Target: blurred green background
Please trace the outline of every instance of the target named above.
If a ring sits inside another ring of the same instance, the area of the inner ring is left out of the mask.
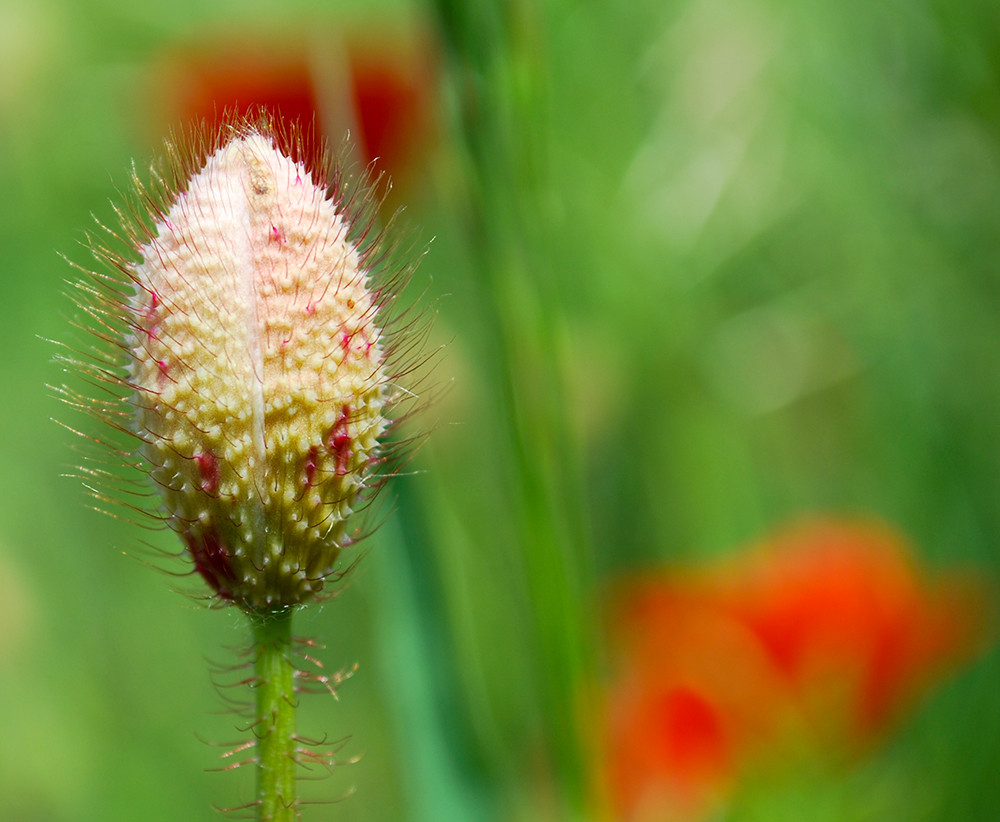
[[[83,0],[0,0],[0,364],[4,394],[0,446],[0,820],[198,820],[251,799],[251,773],[214,774],[222,744],[246,737],[212,688],[207,661],[230,665],[247,634],[237,612],[209,612],[171,589],[185,586],[123,555],[173,540],[94,513],[73,471],[75,438],[50,418],[99,432],[56,401],[44,386],[64,381],[49,340],[71,338],[65,281],[75,275],[58,253],[87,265],[83,236],[95,217],[110,224],[133,158],[144,169],[179,116],[169,93],[175,56],[248,37],[262,55],[276,41],[296,43],[315,74],[320,115],[330,132],[345,124],[338,54],[356,37],[389,54],[406,42],[435,57],[427,85],[429,136],[404,167],[387,169],[400,181],[393,194],[430,248],[412,283],[436,317],[430,348],[442,344],[434,379],[448,389],[411,430],[434,429],[406,475],[390,484],[383,523],[339,597],[300,616],[297,632],[323,642],[327,668],[360,666],[337,700],[315,696],[302,704],[302,732],[349,739],[341,754],[361,760],[302,790],[306,798],[344,800],[304,810],[305,820],[522,820],[586,818],[586,753],[577,740],[580,684],[602,667],[598,617],[604,584],[622,570],[723,554],[788,517],[811,511],[875,514],[899,525],[930,564],[973,564],[986,578],[999,571],[1000,497],[1000,6],[986,0],[897,0],[837,3],[724,0],[469,3],[241,2],[149,4]],[[1000,659],[992,652],[947,683],[882,748],[837,775],[809,775],[731,808],[731,820],[983,820],[1000,818]]]

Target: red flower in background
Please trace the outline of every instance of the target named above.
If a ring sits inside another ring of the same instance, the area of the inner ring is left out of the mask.
[[[786,532],[741,563],[720,588],[720,606],[751,629],[790,688],[805,702],[831,684],[847,688],[843,730],[851,741],[863,744],[887,728],[902,709],[939,675],[969,655],[980,635],[984,614],[983,591],[970,577],[952,574],[933,579],[919,567],[900,537],[883,526],[851,526],[835,522],[802,526]]]
[[[770,733],[769,723],[780,707],[781,687],[759,646],[732,620],[679,589],[677,597],[641,595],[631,603],[627,626],[623,626],[621,654],[616,680],[607,698],[607,775],[613,804],[623,819],[668,821],[698,819],[729,792],[745,757]]]
[[[306,126],[315,122],[322,128],[316,84],[304,49],[301,44],[254,37],[250,33],[221,41],[214,39],[205,43],[175,50],[166,57],[162,67],[169,118],[183,122],[205,120],[213,122],[225,111],[244,116],[262,107],[275,112],[286,122],[296,122]]]
[[[823,750],[858,750],[876,740],[939,677],[969,657],[982,641],[986,602],[981,584],[958,574],[932,576],[919,567],[900,537],[880,525],[824,521],[801,524],[733,559],[697,572],[633,580],[620,590],[613,629],[617,671],[607,696],[606,769],[611,799],[621,818],[631,820],[699,819],[724,798],[744,770],[755,767],[795,738]]]
[[[430,147],[434,130],[436,93],[435,88],[436,60],[428,44],[430,39],[376,38],[355,38],[349,50],[353,105],[364,148],[369,159],[378,158],[395,180],[416,172],[421,158]]]
[[[175,48],[160,61],[158,79],[168,122],[216,121],[224,111],[245,115],[263,108],[278,114],[282,121],[301,124],[307,140],[304,150],[309,156],[318,156],[314,142],[330,141],[335,150],[349,129],[365,163],[378,158],[378,168],[388,172],[395,182],[405,181],[419,171],[419,158],[430,147],[435,121],[435,60],[430,38],[417,32],[381,31],[378,36],[354,35],[340,40],[329,38],[321,50],[307,42],[251,31]]]

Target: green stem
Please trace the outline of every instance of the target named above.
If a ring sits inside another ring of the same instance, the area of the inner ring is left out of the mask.
[[[254,729],[257,739],[257,822],[292,822],[297,819],[295,779],[294,731],[297,702],[294,686],[294,666],[291,660],[291,631],[292,610],[251,615],[255,658],[256,722]]]

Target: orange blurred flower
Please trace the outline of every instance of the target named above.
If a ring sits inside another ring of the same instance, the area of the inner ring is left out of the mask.
[[[985,624],[985,593],[981,584],[958,573],[931,575],[920,568],[901,538],[884,526],[831,520],[802,523],[730,560],[696,571],[633,579],[619,590],[612,629],[617,673],[607,695],[606,772],[611,801],[620,818],[631,820],[682,820],[703,818],[732,788],[742,773],[793,743],[824,752],[857,751],[876,740],[939,677],[968,658],[981,643]]]

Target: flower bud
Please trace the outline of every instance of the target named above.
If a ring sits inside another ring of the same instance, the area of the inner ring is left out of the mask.
[[[389,424],[386,414],[391,395],[380,313],[382,293],[373,291],[365,252],[354,240],[340,191],[328,189],[303,163],[290,158],[267,127],[238,126],[205,155],[204,165],[165,198],[165,208],[152,207],[153,229],[137,235],[139,263],[115,262],[132,284],[117,301],[126,318],[127,384],[142,464],[158,488],[166,523],[181,536],[195,568],[219,597],[254,613],[298,605],[314,597],[333,572],[341,549],[350,542],[346,521],[372,484],[373,468],[383,458],[380,442]]]

